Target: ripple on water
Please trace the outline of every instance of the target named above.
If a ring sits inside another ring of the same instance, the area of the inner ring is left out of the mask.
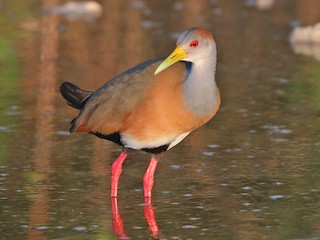
[[[162,194],[167,195],[171,194],[171,192],[169,191],[162,191]]]
[[[173,6],[173,9],[178,11],[183,9],[184,5],[182,2],[175,2]]]
[[[158,28],[162,26],[161,25],[159,22],[157,22],[146,20],[145,20],[141,22],[141,26],[146,29]]]
[[[58,131],[57,130],[56,135],[63,136],[69,136],[70,134],[70,132],[68,131]]]
[[[271,138],[272,143],[273,142],[279,142],[277,143],[286,142],[289,140],[285,138]]]
[[[216,144],[215,144],[211,144],[207,146],[210,148],[219,148],[221,146]]]
[[[18,106],[16,105],[12,105],[10,108],[11,111],[6,112],[6,115],[9,116],[16,116],[20,115],[20,112],[18,110]]]
[[[208,156],[212,156],[216,153],[215,152],[211,152],[205,151],[207,152],[202,152],[203,155]]]
[[[143,229],[141,226],[133,226],[133,229],[138,230]]]
[[[35,228],[38,230],[46,230],[50,228],[49,226],[43,225],[44,226],[39,226]]]
[[[3,126],[0,126],[0,132],[5,132],[6,133],[11,132],[11,129],[7,127]]]
[[[6,112],[6,115],[9,116],[19,116],[20,114],[20,112],[16,111],[10,111]]]
[[[284,184],[283,183],[278,181],[278,182],[275,183],[276,186],[280,186]]]
[[[186,225],[182,226],[182,228],[187,229],[192,229],[199,228],[197,226],[193,225]]]
[[[132,9],[137,10],[138,10],[142,9],[146,7],[145,3],[142,1],[136,1],[132,3],[128,6]]]
[[[281,195],[273,195],[268,197],[273,200],[281,199],[285,196]]]
[[[267,130],[267,131],[270,135],[275,134],[284,134],[284,135],[292,133],[292,130],[285,129],[283,125],[273,125],[269,124],[271,125],[266,125],[262,126],[262,128]]]
[[[72,228],[77,231],[85,231],[87,228],[83,226],[79,226]]]
[[[170,165],[170,168],[174,170],[177,170],[181,168],[181,166],[177,165]]]
[[[229,186],[230,185],[226,183],[222,183],[222,184],[219,185],[223,187]]]
[[[185,197],[192,197],[194,195],[192,194],[188,193],[183,195]]]
[[[247,191],[251,189],[251,187],[247,186],[243,187],[242,186],[242,190]]]

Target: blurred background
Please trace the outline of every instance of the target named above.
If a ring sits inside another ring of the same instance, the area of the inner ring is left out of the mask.
[[[92,91],[128,68],[151,58],[168,55],[174,48],[179,33],[193,26],[203,27],[213,32],[218,49],[217,81],[222,95],[222,105],[214,120],[193,133],[178,146],[163,155],[157,170],[153,199],[155,218],[160,229],[159,239],[320,239],[320,43],[320,30],[316,24],[320,22],[320,0],[160,0],[102,0],[98,1],[32,0],[18,1],[0,0],[0,235],[1,239],[117,239],[117,234],[113,233],[109,183],[110,165],[121,149],[112,143],[107,143],[88,134],[68,134],[69,123],[76,114],[59,95],[58,87],[64,81],[69,81]],[[142,152],[133,152],[126,161],[120,183],[118,203],[126,235],[132,239],[153,239],[143,213],[142,178],[150,157]]]

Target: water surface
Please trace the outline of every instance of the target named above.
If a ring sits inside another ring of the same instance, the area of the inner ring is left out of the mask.
[[[64,15],[42,13],[42,7],[57,6],[63,2],[58,0],[34,1],[15,1],[3,0],[0,4],[0,215],[1,239],[117,239],[119,235],[137,239],[153,238],[149,220],[155,220],[159,230],[158,238],[166,239],[320,239],[320,161],[319,117],[320,103],[320,63],[311,52],[299,55],[287,40],[293,25],[310,25],[320,21],[320,3],[316,1],[282,0],[261,8],[260,1],[168,1],[99,1],[103,9],[101,17],[71,19]],[[162,156],[156,174],[156,181],[151,208],[144,204],[142,189],[142,177],[149,160],[149,155],[132,151],[124,165],[117,202],[123,227],[122,233],[115,233],[112,222],[112,202],[109,197],[109,167],[122,149],[111,143],[106,143],[87,134],[68,134],[68,123],[77,114],[59,96],[58,87],[61,82],[68,80],[84,88],[93,90],[128,68],[150,58],[164,56],[170,53],[180,32],[192,26],[202,26],[213,32],[218,46],[217,80],[222,94],[222,106],[214,120],[193,133],[179,145]],[[146,212],[156,217],[145,217]]]

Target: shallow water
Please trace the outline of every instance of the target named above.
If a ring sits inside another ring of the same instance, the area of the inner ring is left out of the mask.
[[[57,0],[35,1],[16,1],[2,0],[0,4],[0,219],[1,239],[117,239],[118,235],[138,239],[156,238],[150,230],[149,223],[160,239],[320,239],[320,141],[319,137],[320,123],[320,63],[312,51],[299,51],[287,41],[293,24],[310,25],[320,21],[320,2],[310,0],[281,0],[261,9],[261,1],[204,1],[120,1],[116,0],[100,1],[104,11],[101,17],[70,19],[67,15],[42,14],[41,7],[56,6],[63,2]],[[58,92],[59,83],[67,80],[88,89],[95,89],[112,77],[140,62],[154,57],[165,56],[173,50],[177,35],[186,28],[197,25],[213,31],[218,47],[217,81],[222,94],[222,106],[214,120],[193,133],[178,146],[163,155],[157,169],[152,205],[145,205],[142,190],[142,177],[149,160],[149,155],[139,152],[130,152],[120,182],[118,205],[120,215],[111,214],[116,202],[109,199],[109,168],[121,149],[111,143],[106,143],[87,134],[68,134],[68,123],[77,112],[66,105]]]

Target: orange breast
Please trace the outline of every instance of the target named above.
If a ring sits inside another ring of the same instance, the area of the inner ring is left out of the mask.
[[[156,75],[156,79],[153,84],[149,87],[146,98],[140,103],[133,110],[120,131],[122,133],[126,133],[140,141],[154,140],[160,138],[165,138],[166,136],[179,135],[191,131],[209,121],[215,114],[221,102],[217,103],[216,109],[212,109],[212,111],[208,116],[198,117],[191,112],[185,105],[183,93],[183,81],[185,73],[185,69],[184,64],[175,64],[173,69]]]

